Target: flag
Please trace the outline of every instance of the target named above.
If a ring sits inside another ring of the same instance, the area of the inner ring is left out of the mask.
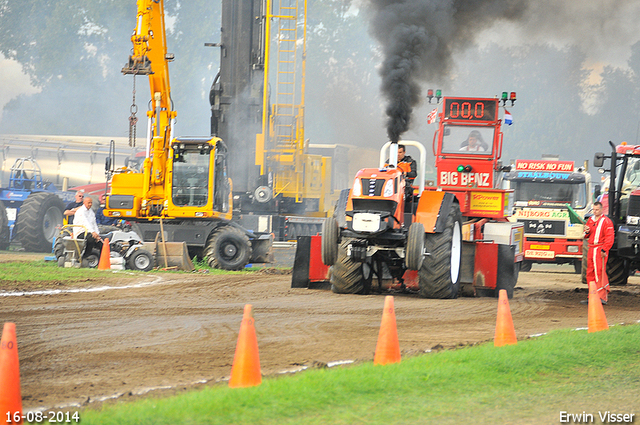
[[[435,122],[436,121],[437,113],[437,109],[438,108],[434,109],[428,114],[427,119],[427,124],[431,124]]]
[[[509,111],[505,108],[504,121],[505,124],[508,125],[512,125],[513,123],[513,121],[512,116]]]
[[[569,204],[565,204],[568,210],[571,225],[572,224],[585,224],[585,222],[578,214]]]

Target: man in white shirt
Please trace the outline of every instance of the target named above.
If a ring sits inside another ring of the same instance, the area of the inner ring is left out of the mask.
[[[73,233],[75,238],[86,239],[85,253],[87,254],[91,253],[94,248],[102,249],[102,240],[100,236],[95,214],[92,208],[92,199],[87,195],[83,200],[83,205],[74,213],[74,222]]]

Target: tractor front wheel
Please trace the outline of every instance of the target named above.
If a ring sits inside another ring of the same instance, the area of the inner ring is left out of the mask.
[[[416,222],[410,225],[408,232],[406,246],[406,252],[405,263],[408,270],[420,270],[424,258],[425,236],[424,224]]]
[[[336,219],[333,217],[327,217],[324,221],[322,225],[321,248],[321,256],[323,264],[330,266],[334,265],[338,256],[338,248],[339,230]]]
[[[353,261],[347,254],[347,247],[351,241],[345,238],[340,244],[338,250],[337,261],[331,268],[331,273],[330,282],[333,293],[351,294],[362,293],[364,286],[364,279],[362,263]]]

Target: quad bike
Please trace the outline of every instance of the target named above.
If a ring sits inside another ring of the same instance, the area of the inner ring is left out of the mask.
[[[127,228],[122,229],[110,227],[108,232],[101,231],[100,235],[103,240],[108,239],[111,257],[122,257],[126,268],[131,270],[150,271],[155,265],[154,256],[144,248],[144,243],[136,233]],[[54,245],[54,253],[60,267],[85,267],[94,268],[98,266],[100,258],[100,250],[94,249],[90,252],[85,252],[85,239],[74,239],[72,229],[78,225],[65,225],[61,229]]]

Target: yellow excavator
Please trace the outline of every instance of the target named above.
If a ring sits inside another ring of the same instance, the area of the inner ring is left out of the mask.
[[[253,233],[232,222],[232,188],[227,169],[227,148],[223,140],[217,137],[173,138],[175,118],[177,114],[172,105],[168,65],[175,57],[167,52],[163,0],[138,0],[136,24],[132,37],[133,51],[126,66],[122,69],[123,75],[148,76],[152,106],[147,113],[148,120],[145,156],[140,170],[125,167],[112,173],[105,215],[135,223],[134,228],[145,241],[154,241],[158,235],[169,242],[186,242],[190,256],[205,258],[210,266],[230,270],[242,269],[250,262],[267,261],[271,249],[272,235]]]

